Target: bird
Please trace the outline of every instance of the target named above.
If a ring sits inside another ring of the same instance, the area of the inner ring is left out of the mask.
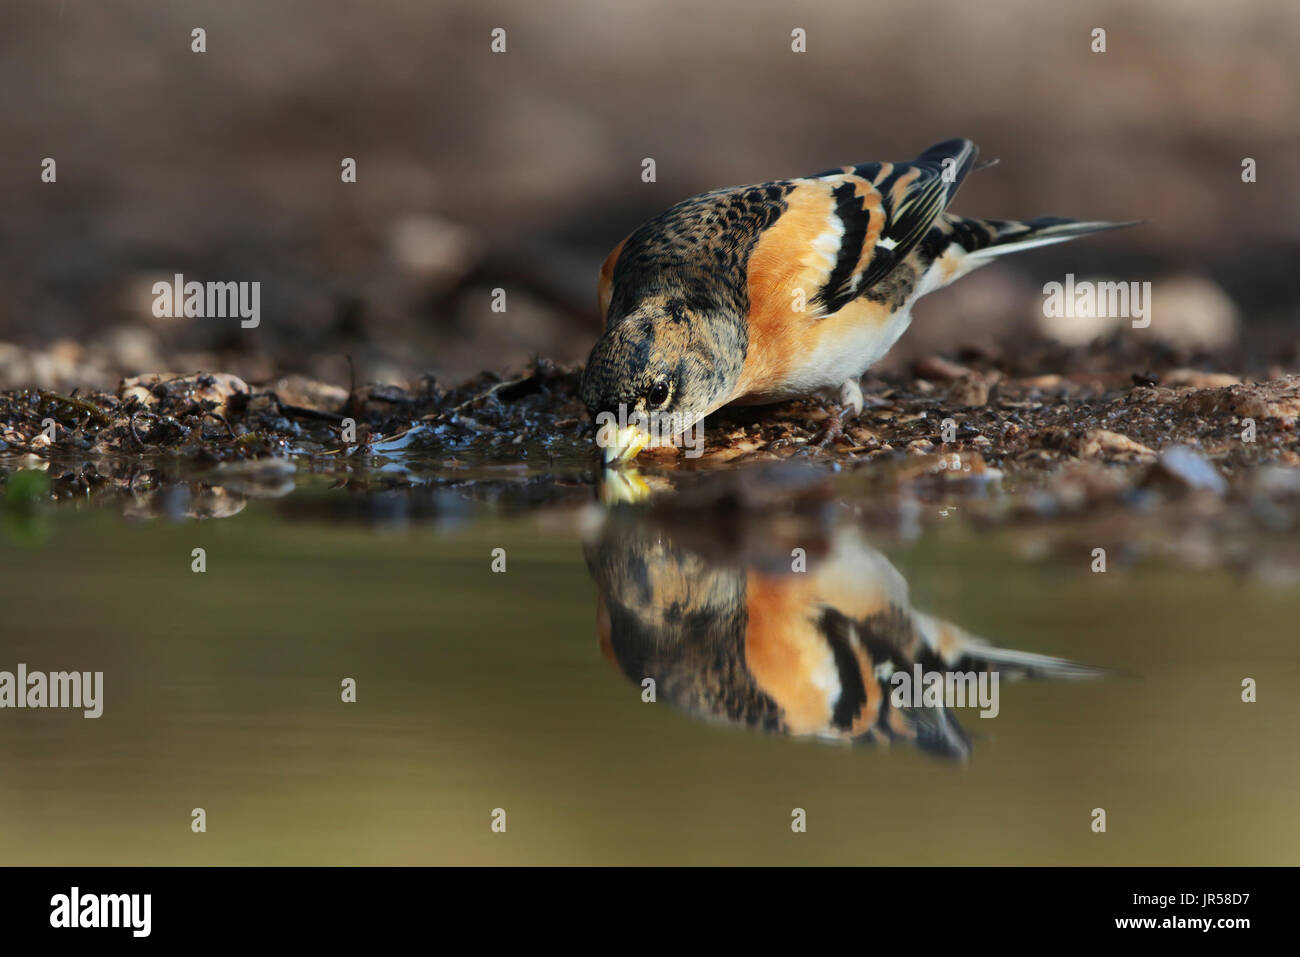
[[[632,512],[610,521],[584,545],[585,559],[598,588],[597,631],[601,651],[640,689],[699,719],[787,736],[854,745],[913,746],[941,758],[966,762],[972,755],[971,741],[944,699],[921,703],[896,695],[904,685],[899,675],[929,674],[1021,678],[1086,679],[1108,674],[1102,669],[1051,656],[996,647],[955,624],[913,609],[905,577],[853,527],[839,527],[815,545],[805,537],[806,568],[793,569],[789,551],[768,543],[747,553],[689,527],[680,531]]]
[[[598,287],[602,332],[591,351],[582,375],[581,396],[600,429],[595,437],[608,467],[626,463],[647,446],[684,433],[724,404],[771,404],[838,388],[840,400],[829,425],[832,435],[864,406],[860,377],[905,333],[916,300],[1000,256],[1134,224],[1043,217],[1022,221],[968,218],[945,211],[968,172],[997,162],[980,163],[974,142],[959,138],[937,143],[909,162],[878,162],[835,168],[812,176],[709,191],[687,199],[642,224],[618,244],[603,262]]]

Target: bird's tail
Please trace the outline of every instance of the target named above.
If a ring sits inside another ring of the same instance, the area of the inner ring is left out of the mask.
[[[1009,679],[1024,678],[1074,680],[1100,677],[1109,673],[1104,669],[1052,656],[1001,648],[981,643],[973,643],[966,648],[965,667],[981,670],[998,671],[1001,676]]]
[[[987,260],[1007,254],[1066,241],[1088,234],[1138,225],[1140,221],[1116,223],[1095,221],[1085,222],[1056,217],[1042,217],[1024,222],[966,218],[945,213],[943,219],[952,230],[953,238],[967,253],[966,259],[976,261]]]
[[[924,673],[939,673],[946,684],[951,679],[965,689],[967,707],[992,708],[992,715],[998,712],[997,686],[984,685],[983,673],[996,674],[998,681],[1027,678],[1076,680],[1100,677],[1110,673],[1106,670],[1051,656],[997,647],[951,623],[919,612],[913,612],[910,619],[923,646],[913,651],[913,659]],[[899,709],[918,746],[932,754],[964,761],[970,757],[971,739],[947,706],[899,707]],[[881,682],[883,692],[888,698],[894,680],[892,675]]]
[[[913,617],[920,636],[945,668],[954,670],[997,671],[1007,679],[1027,678],[1044,679],[1082,679],[1099,677],[1111,673],[1104,669],[1051,656],[999,647],[949,622],[915,611]]]

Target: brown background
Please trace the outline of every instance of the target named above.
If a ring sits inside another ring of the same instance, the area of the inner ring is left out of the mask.
[[[123,373],[217,367],[262,380],[291,370],[346,382],[348,354],[363,378],[399,380],[427,369],[453,379],[485,366],[504,370],[538,353],[569,361],[583,358],[594,334],[594,275],[606,251],[645,216],[702,189],[809,173],[846,162],[908,158],[935,140],[966,134],[1002,164],[970,179],[954,207],[957,212],[1007,218],[1042,215],[1151,220],[1143,228],[1017,257],[928,300],[895,358],[997,336],[1042,305],[1038,287],[1068,271],[1147,282],[1190,273],[1220,285],[1250,328],[1294,329],[1299,299],[1294,271],[1300,250],[1299,5],[1278,1],[1043,4],[1011,0],[906,3],[482,2],[472,4],[298,0],[222,3],[10,0],[0,11],[0,386],[74,381],[105,385]],[[228,320],[154,320],[150,284],[177,271],[188,279],[262,281],[262,327],[247,331]],[[505,315],[489,311],[489,290],[500,285],[510,293]],[[359,183],[339,182],[343,156],[358,159]],[[58,160],[58,184],[40,183],[43,157]],[[1259,183],[1240,182],[1244,156],[1259,161]],[[491,54],[489,31],[505,27],[509,51]],[[207,29],[207,53],[190,52],[190,29]],[[807,30],[808,53],[790,52],[791,28]],[[1107,29],[1107,53],[1090,52],[1092,28]],[[657,160],[658,183],[641,183],[642,158]]]

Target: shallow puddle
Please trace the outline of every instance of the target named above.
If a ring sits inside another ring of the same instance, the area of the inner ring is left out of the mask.
[[[879,514],[820,499],[798,482],[780,487],[785,507],[754,510],[730,497],[685,488],[658,506],[603,508],[581,456],[513,469],[394,456],[349,476],[323,466],[185,483],[30,508],[9,498],[0,549],[0,670],[103,672],[100,718],[56,708],[0,710],[0,860],[13,864],[863,863],[1289,863],[1297,856],[1295,730],[1298,723],[1297,589],[1219,568],[1196,571],[1158,556],[1124,562],[1122,542],[1099,538],[1113,562],[1097,574],[1087,542],[1008,527],[979,528],[951,503],[917,502]],[[1000,675],[994,699],[951,708],[895,705],[893,676],[944,669],[986,674],[990,659]],[[1242,679],[1258,680],[1258,703],[1242,703]],[[207,832],[191,832],[193,808],[205,809]],[[421,478],[386,489],[391,469]],[[1106,810],[1107,832],[1093,833],[1094,808]],[[342,701],[344,680],[355,680],[356,702]]]

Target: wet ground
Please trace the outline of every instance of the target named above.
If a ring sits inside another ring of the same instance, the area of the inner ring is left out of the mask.
[[[1013,363],[983,356],[926,360],[895,380],[866,380],[869,408],[836,444],[815,448],[826,412],[815,403],[727,412],[710,424],[702,458],[652,452],[617,477],[599,469],[574,372],[545,362],[507,379],[484,376],[456,387],[338,387],[294,379],[259,388],[222,375],[144,378],[109,394],[23,391],[0,394],[2,670],[103,671],[103,716],[39,709],[0,712],[0,858],[13,863],[420,863],[555,862],[1120,863],[1294,863],[1300,842],[1293,812],[1300,771],[1289,758],[1297,717],[1300,544],[1300,379],[1166,366],[1111,345]],[[917,666],[1002,674],[997,710],[893,706],[888,680]],[[192,809],[206,809],[207,833],[191,832]],[[1257,702],[1242,702],[1243,679],[1257,682]],[[1107,832],[1093,832],[1094,808],[1106,809]],[[356,680],[356,702],[340,700],[347,678]],[[505,811],[506,833],[491,830],[495,808]]]

